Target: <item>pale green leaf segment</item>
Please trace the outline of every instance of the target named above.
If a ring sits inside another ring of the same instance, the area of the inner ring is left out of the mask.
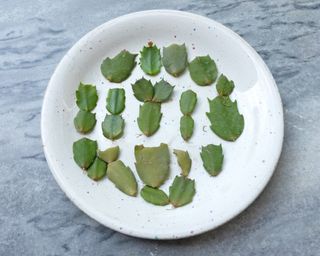
[[[178,150],[179,149],[174,149],[174,151],[173,151],[176,156],[178,163],[181,169],[181,175],[185,177],[187,177],[189,174],[191,167],[192,162],[190,157],[188,151]]]
[[[237,104],[237,101],[233,101],[228,97],[233,90],[234,86],[233,81],[229,81],[224,75],[221,75],[217,84],[217,90],[220,95],[212,100],[209,100],[209,105],[210,111],[206,113],[209,120],[210,120],[211,124],[210,128],[216,135],[223,139],[227,141],[233,141],[237,140],[242,133],[244,128],[244,117],[239,112]]]
[[[208,55],[206,56],[201,56],[197,57],[189,63],[189,69],[190,75],[193,81],[197,84],[201,86],[204,86],[212,84],[216,79],[218,73],[216,65],[213,59]]]
[[[160,50],[155,44],[154,46],[152,42],[149,42],[147,47],[145,45],[140,53],[140,65],[143,71],[147,74],[152,76],[156,75],[160,72],[161,68],[161,57]]]
[[[161,103],[167,101],[170,97],[173,91],[174,87],[164,80],[163,79],[155,84],[155,86],[152,85],[151,81],[141,78],[131,85],[135,96],[137,100],[145,103],[140,106],[139,112],[139,116],[137,120],[139,128],[146,136],[150,136],[154,134],[159,128],[162,115],[161,110]]]
[[[134,175],[132,171],[129,167],[125,166],[123,162],[121,160],[117,160],[113,162],[112,162],[108,165],[107,172],[107,176],[111,182],[113,182],[116,187],[121,191],[126,194],[130,196],[136,196],[137,194],[137,183]]]
[[[123,50],[113,58],[111,58],[107,57],[102,63],[100,68],[102,73],[105,78],[111,82],[118,83],[120,83],[128,78],[131,74],[136,64],[135,57],[136,59],[137,54],[133,54],[126,50]]]
[[[115,140],[121,137],[123,133],[124,126],[124,122],[123,118],[119,115],[108,115],[108,113],[105,117],[104,121],[102,123],[102,127],[103,135],[107,138],[111,140]]]
[[[185,70],[187,66],[187,61],[188,63],[187,57],[188,57],[186,48],[185,44],[180,45],[176,44],[171,44],[170,46],[166,47],[163,48],[163,55],[162,62],[165,69],[168,73],[175,77],[177,77],[181,75]]]
[[[98,150],[98,156],[99,158],[107,163],[110,163],[117,160],[119,156],[120,150],[119,146],[115,146],[107,149],[103,151]]]
[[[183,114],[183,115],[180,120],[180,133],[182,137],[185,141],[188,141],[191,137],[193,133],[194,125],[194,121],[191,115],[195,108],[197,101],[197,94],[191,90],[187,90],[181,94],[179,103],[180,105],[180,110]]]
[[[109,89],[107,99],[106,98],[107,103],[106,107],[109,112],[114,115],[120,114],[123,111],[125,107],[125,90],[121,88],[112,88],[114,89]]]
[[[185,205],[191,202],[195,194],[195,181],[185,177],[181,176],[176,176],[172,184],[169,189],[169,200],[171,204],[175,207],[180,207]]]
[[[89,178],[96,181],[100,180],[106,175],[107,165],[104,161],[101,160],[97,157],[96,157],[93,163],[89,168],[87,174]]]
[[[222,169],[223,161],[224,157],[221,144],[219,145],[210,144],[206,146],[201,147],[203,148],[202,149],[201,153],[200,153],[204,168],[211,176],[216,176],[220,173]]]
[[[157,188],[153,188],[147,185],[143,187],[140,192],[141,197],[146,201],[152,204],[160,206],[164,206],[169,204],[169,199],[165,192]]]
[[[167,179],[169,175],[170,169],[170,157],[168,145],[162,143],[157,147],[144,147],[143,145],[139,145],[135,146],[134,152],[136,161],[135,164],[138,174],[141,180],[147,185],[154,188],[157,188],[163,184]]]

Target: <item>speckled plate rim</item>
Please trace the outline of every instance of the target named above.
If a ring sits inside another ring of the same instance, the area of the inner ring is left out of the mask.
[[[102,28],[107,29],[107,27],[115,24],[116,23],[147,15],[156,15],[160,13],[175,16],[192,18],[199,21],[216,26],[227,33],[241,45],[245,46],[247,51],[256,61],[267,79],[269,84],[273,85],[275,92],[275,99],[279,104],[279,125],[280,129],[278,131],[278,144],[274,145],[273,158],[271,162],[269,162],[270,169],[269,176],[261,186],[259,191],[248,200],[247,203],[232,216],[219,224],[215,223],[214,224],[210,223],[206,226],[195,228],[193,233],[187,232],[176,232],[177,235],[173,238],[171,234],[159,236],[156,239],[179,239],[194,236],[214,229],[224,224],[232,219],[245,210],[262,192],[271,178],[273,174],[281,154],[283,142],[284,127],[283,116],[283,110],[280,95],[272,75],[265,63],[255,50],[240,36],[225,26],[213,20],[200,15],[186,12],[172,10],[161,9],[157,10],[151,10],[131,13],[111,20],[97,27],[89,32],[77,42],[72,47],[61,60],[57,66],[49,82],[45,92],[43,102],[41,114],[41,135],[44,153],[50,170],[58,184],[63,191],[72,202],[80,209],[89,216],[105,226],[121,233],[137,237],[151,239],[155,239],[153,235],[147,233],[143,230],[128,230],[117,222],[112,220],[107,221],[100,216],[97,212],[92,211],[86,207],[86,205],[77,200],[77,196],[72,193],[64,182],[59,176],[54,167],[55,166],[54,161],[49,155],[46,146],[45,146],[48,139],[47,133],[45,131],[46,127],[45,123],[48,118],[47,114],[49,104],[51,104],[49,95],[51,89],[55,87],[54,78],[56,71],[62,63],[66,61],[66,55],[72,51],[72,49],[80,45],[89,38],[99,32]]]

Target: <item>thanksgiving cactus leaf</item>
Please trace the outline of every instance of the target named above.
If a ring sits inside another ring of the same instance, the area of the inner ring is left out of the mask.
[[[197,57],[189,63],[189,69],[190,75],[193,81],[197,84],[201,86],[204,86],[212,84],[216,79],[217,77],[217,73],[218,73],[216,65],[213,59],[208,55],[206,56],[201,56]]]
[[[129,167],[125,166],[123,162],[121,160],[117,160],[113,162],[112,162],[108,165],[107,172],[107,176],[110,181],[121,191],[126,194],[130,196],[136,196],[137,194],[137,183],[134,175],[132,171]]]
[[[181,95],[179,103],[181,112],[185,115],[189,115],[193,112],[197,102],[197,95],[194,91],[190,90],[186,90],[188,91],[184,91]]]
[[[152,101],[161,103],[167,101],[170,97],[173,91],[174,87],[175,86],[172,86],[167,82],[163,79],[161,80],[155,84],[154,89],[154,95]]]
[[[161,110],[161,106],[159,103],[147,102],[140,106],[139,115],[137,119],[138,125],[140,129],[146,136],[150,136],[154,134],[159,128],[160,126],[160,122],[162,115]]]
[[[124,122],[123,118],[119,115],[109,115],[107,114],[102,124],[103,135],[107,138],[111,140],[114,140],[119,138],[122,136],[124,127]]]
[[[89,168],[87,174],[89,178],[96,181],[100,180],[106,175],[107,165],[104,161],[100,160],[97,156],[93,163]]]
[[[98,99],[97,91],[95,86],[88,84],[82,84],[81,81],[77,91],[76,92],[76,103],[79,108],[84,111],[89,111],[93,110],[96,106]]]
[[[185,44],[180,45],[176,44],[171,44],[170,46],[166,47],[163,48],[163,55],[162,62],[164,67],[167,72],[175,77],[177,77],[181,75],[185,70],[187,66],[187,52]]]
[[[107,163],[110,163],[117,160],[119,156],[120,149],[119,146],[115,146],[107,149],[103,151],[98,150],[98,156],[99,158]]]
[[[95,160],[97,151],[97,142],[89,139],[87,138],[83,138],[73,143],[73,157],[78,166],[85,170],[87,170],[93,162]]]
[[[146,201],[152,204],[160,206],[164,206],[168,204],[169,204],[169,199],[165,192],[157,188],[153,188],[147,185],[143,187],[140,192],[141,197]]]
[[[180,131],[182,138],[186,141],[188,141],[191,137],[193,133],[194,125],[194,121],[191,116],[185,115],[183,115],[180,120]]]
[[[239,112],[236,101],[232,102],[229,97],[218,96],[212,100],[209,100],[210,112],[206,113],[208,118],[211,123],[210,127],[213,132],[221,138],[228,141],[235,141],[242,134],[244,127],[244,117]]]
[[[169,189],[169,199],[171,204],[175,207],[180,207],[185,205],[191,202],[195,194],[195,181],[185,177],[181,176],[176,176],[172,184]]]
[[[221,74],[218,80],[216,87],[217,90],[219,95],[222,96],[228,96],[233,92],[234,86],[234,82],[232,80],[228,80],[228,78],[222,74]]]
[[[89,133],[94,127],[96,123],[96,115],[97,114],[86,111],[80,110],[79,111],[74,119],[74,125],[77,131],[84,134]]]
[[[152,42],[149,42],[147,47],[145,45],[140,53],[140,65],[143,71],[147,74],[152,76],[156,75],[160,72],[161,68],[161,57],[160,50],[155,44],[154,46]]]
[[[175,154],[177,158],[178,164],[180,166],[181,170],[181,175],[187,177],[189,174],[191,167],[192,162],[188,152],[186,151],[175,149],[174,150],[174,154]]]
[[[144,102],[151,101],[153,97],[154,93],[154,89],[152,84],[150,80],[146,80],[146,79],[142,77],[142,78],[138,80],[133,84],[132,85],[132,89],[137,100]]]
[[[105,78],[111,82],[119,83],[127,79],[131,74],[136,64],[135,57],[136,59],[137,54],[133,54],[126,50],[122,50],[119,54],[112,58],[107,57],[102,63],[100,68],[102,73]]]
[[[112,88],[114,89],[109,89],[107,99],[106,98],[107,103],[106,107],[109,112],[114,115],[120,114],[123,111],[125,107],[125,90],[121,88]]]
[[[223,160],[224,158],[221,144],[217,145],[210,144],[202,147],[201,153],[200,153],[204,168],[211,176],[216,176],[221,172],[222,168]]]
[[[167,179],[169,174],[170,168],[169,163],[170,165],[170,156],[168,146],[169,145],[161,143],[159,147],[144,147],[143,145],[139,145],[135,146],[134,152],[136,161],[135,164],[138,174],[140,178],[146,185],[156,188],[162,185]]]

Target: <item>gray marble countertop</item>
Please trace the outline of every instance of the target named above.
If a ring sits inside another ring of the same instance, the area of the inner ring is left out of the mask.
[[[0,5],[0,135],[0,255],[22,255],[26,256],[59,255],[224,255],[232,256],[239,255],[320,255],[320,169],[316,162],[320,156],[320,140],[318,135],[320,124],[320,1],[291,1],[287,0],[261,1],[202,0],[122,1],[48,1],[7,1],[1,0]],[[201,14],[223,23],[241,35],[260,53],[272,72],[278,85],[284,105],[285,135],[283,150],[277,169],[270,183],[258,199],[238,217],[218,229],[193,238],[174,241],[151,241],[129,237],[106,228],[87,216],[68,200],[55,181],[49,170],[42,150],[40,134],[40,114],[43,95],[50,77],[56,65],[69,48],[83,35],[98,25],[125,13],[156,8],[177,9]]]

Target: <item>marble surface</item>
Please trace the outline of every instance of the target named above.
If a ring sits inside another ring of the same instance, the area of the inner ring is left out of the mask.
[[[320,156],[320,140],[318,134],[320,123],[320,43],[320,1],[291,1],[287,0],[267,1],[211,1],[207,0],[117,1],[47,1],[5,1],[1,0],[0,8],[0,155],[0,255],[49,255],[216,255],[247,255],[320,255],[320,175],[317,161]],[[152,241],[132,238],[113,231],[99,224],[84,214],[67,199],[54,180],[49,170],[42,150],[40,134],[40,114],[43,95],[49,79],[56,65],[69,48],[84,34],[103,22],[126,13],[155,8],[165,8],[189,11],[207,16],[228,26],[245,38],[260,54],[276,79],[283,100],[285,123],[285,136],[282,154],[276,171],[270,183],[260,197],[242,214],[227,224],[215,230],[193,238],[175,241]]]

